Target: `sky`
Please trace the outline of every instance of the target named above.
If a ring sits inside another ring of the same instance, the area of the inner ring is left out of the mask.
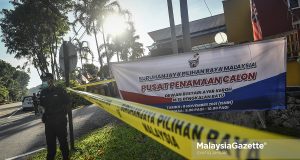
[[[148,33],[149,32],[164,28],[169,27],[169,21],[167,4],[167,0],[118,0],[122,8],[128,10],[132,13],[132,17],[136,30],[136,34],[140,36],[139,42],[143,43],[146,53],[148,52],[146,47],[151,45],[153,42]],[[199,19],[211,16],[209,12],[205,5],[204,0],[188,0],[189,20],[191,21]],[[22,66],[26,59],[15,59],[14,55],[10,55],[6,53],[6,49],[4,43],[0,41],[0,59],[5,61],[9,63],[15,67],[19,65]],[[223,12],[222,0],[206,0],[207,4],[213,15],[219,14]],[[35,68],[31,65],[30,80],[28,86],[28,88],[34,87],[42,83]],[[175,24],[181,24],[179,0],[172,0]],[[98,60],[96,49],[96,44],[93,36],[86,35],[81,39],[89,42],[89,45],[95,55],[95,60]],[[9,2],[9,0],[0,0],[0,8],[4,9],[12,8],[12,6]],[[64,40],[69,40],[69,37],[73,37],[74,34],[71,30],[64,38]],[[101,45],[102,41],[101,35],[97,35]],[[82,29],[79,34],[80,36],[84,30]],[[111,60],[116,62],[116,57]],[[72,20],[72,16],[68,17]],[[99,64],[96,61],[95,64]],[[72,13],[68,14],[72,15]]]

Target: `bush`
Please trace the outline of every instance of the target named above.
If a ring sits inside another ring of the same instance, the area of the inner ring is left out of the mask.
[[[79,106],[86,105],[90,105],[91,103],[80,96],[78,96],[78,95],[74,93],[68,92],[68,94],[73,103],[72,108],[75,108]],[[60,81],[56,81],[55,84],[57,87],[61,87],[65,89],[66,89],[66,86],[64,81],[62,80],[58,80]],[[77,82],[73,80],[70,80],[70,87],[72,87],[70,88],[79,86],[81,85]],[[83,90],[83,88],[81,87],[77,88],[75,89],[77,90]]]
[[[6,97],[7,97],[9,92],[6,87],[5,87],[1,85],[0,86],[0,103],[4,101],[5,101]]]
[[[91,103],[85,99],[78,95],[74,93],[70,92],[68,93],[71,99],[73,104],[72,107],[72,108],[76,108],[76,107],[84,105],[84,106],[87,105],[91,105]]]

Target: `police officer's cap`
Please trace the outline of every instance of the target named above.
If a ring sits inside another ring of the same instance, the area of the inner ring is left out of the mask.
[[[54,78],[52,74],[50,73],[44,73],[40,76],[41,80],[47,80],[49,79],[53,80]]]

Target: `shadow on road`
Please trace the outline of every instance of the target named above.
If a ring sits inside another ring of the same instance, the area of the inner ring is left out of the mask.
[[[29,110],[31,111],[23,111],[19,106],[19,110],[16,109],[4,115],[0,116],[0,119],[9,117],[10,116],[13,114],[15,114],[12,116],[15,116],[28,113],[32,112],[34,111]]]
[[[13,135],[18,132],[29,128],[35,126],[29,123],[35,120],[40,119],[40,117],[33,115],[31,115],[17,120],[13,122],[0,127],[0,142],[3,139],[8,138],[8,137]],[[39,123],[34,124],[36,125],[43,122],[39,121]]]
[[[120,123],[121,121],[110,114],[99,107],[94,105],[90,105],[92,106],[86,106],[88,107],[84,109],[88,112],[91,113],[86,121],[83,122],[85,123],[79,124],[74,124],[75,127],[76,125],[76,129],[74,133],[75,138],[77,138],[92,131],[93,130],[100,128],[101,128],[107,124],[110,123],[114,122],[115,123]],[[75,113],[75,115],[80,116],[80,114],[85,114],[78,112],[80,113]]]
[[[0,112],[3,111],[15,109],[22,107],[20,106],[16,106],[14,107],[4,108],[0,108]]]

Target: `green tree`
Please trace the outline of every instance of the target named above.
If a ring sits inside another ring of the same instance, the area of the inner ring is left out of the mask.
[[[112,57],[115,55],[117,55],[118,61],[119,63],[119,52],[117,51],[121,50],[118,48],[122,47],[120,45],[120,43],[112,43],[111,41],[112,37],[111,36],[107,36],[107,40],[105,41],[108,43],[102,44],[99,46],[99,50],[102,51],[101,58],[106,58],[108,62],[110,62]]]
[[[77,46],[77,51],[78,51],[81,64],[82,68],[80,69],[84,69],[83,66],[83,61],[84,59],[87,64],[88,62],[88,55],[91,55],[92,59],[92,63],[93,65],[94,57],[94,56],[92,52],[89,47],[89,45],[87,41],[80,41],[80,40],[76,38],[74,39],[75,43],[76,48]]]
[[[75,26],[78,22],[79,23],[85,28],[85,30],[89,35],[94,34],[95,39],[96,43],[98,56],[100,65],[100,70],[103,66],[103,62],[101,54],[97,37],[97,34],[103,27],[104,18],[105,16],[114,12],[120,8],[118,3],[117,1],[105,0],[78,0],[74,8],[75,19],[74,24]]]
[[[110,78],[108,65],[104,65],[102,69],[98,72],[98,75],[103,75],[104,78]]]
[[[0,85],[6,86],[6,88],[9,84],[10,82],[11,84],[12,76],[16,70],[14,67],[13,67],[8,63],[2,60],[0,60]]]
[[[28,90],[27,89],[28,83],[30,79],[30,77],[26,72],[17,70],[16,71],[13,75],[13,79],[16,81],[19,86],[19,92],[21,92],[21,95],[26,95]]]
[[[138,59],[139,58],[145,55],[144,54],[143,44],[137,41],[140,37],[134,33],[136,32],[134,25],[132,21],[128,21],[129,27],[124,37],[126,37],[125,45],[127,48],[121,54],[121,59],[125,61]]]
[[[1,74],[0,81],[0,90],[2,97],[2,98],[8,96],[9,96],[10,100],[17,101],[18,99],[19,101],[22,96],[26,95],[27,91],[27,86],[30,78],[28,74],[25,72],[17,69],[4,61],[0,60],[0,76]]]
[[[23,89],[25,89],[27,86],[30,79],[30,76],[26,73],[23,71],[16,70],[14,73],[12,78],[18,82],[22,88]]]
[[[51,65],[52,73],[58,73],[56,58],[57,45],[64,35],[69,29],[68,19],[66,15],[72,5],[72,0],[51,0],[51,4],[49,0],[21,0],[21,3],[12,2],[14,9],[2,9],[1,13],[4,17],[0,19],[0,24],[2,32],[2,40],[7,48],[7,53],[15,55],[15,58],[27,58],[29,62],[35,66],[39,74],[42,72],[49,72],[48,66]]]
[[[98,67],[92,64],[83,64],[84,68],[84,73],[85,77],[87,73],[88,74],[94,77],[97,75],[98,71]]]
[[[109,36],[109,39],[107,40],[108,44],[103,44],[98,48],[103,49],[105,46],[107,49],[107,53],[108,51],[107,58],[109,60],[115,55],[117,55],[118,63],[120,59],[124,61],[134,60],[139,58],[143,56],[144,54],[143,44],[137,41],[140,37],[134,33],[136,32],[133,22],[128,18],[126,24],[127,22],[128,26],[125,31],[121,35],[115,36]],[[106,56],[106,55],[103,54],[103,56]]]
[[[0,85],[0,103],[6,99],[8,95],[9,92],[5,86]]]

